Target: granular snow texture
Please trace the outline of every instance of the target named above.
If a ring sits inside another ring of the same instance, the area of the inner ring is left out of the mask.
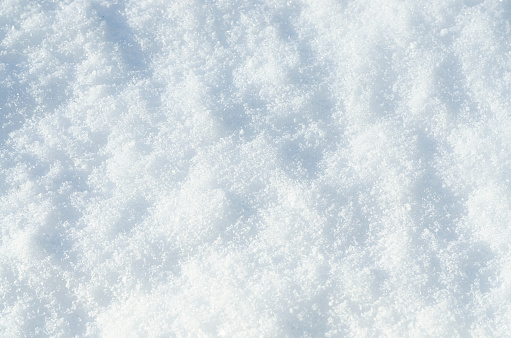
[[[157,337],[161,336],[292,337],[402,337],[511,336],[511,0],[443,0],[421,1],[383,0],[1,0],[0,11],[0,337],[56,336]]]

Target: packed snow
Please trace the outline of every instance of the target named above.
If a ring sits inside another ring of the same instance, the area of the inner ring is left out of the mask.
[[[54,336],[61,337],[81,336],[372,337],[402,337],[511,336],[511,0],[290,0],[1,0],[0,11],[0,337]]]

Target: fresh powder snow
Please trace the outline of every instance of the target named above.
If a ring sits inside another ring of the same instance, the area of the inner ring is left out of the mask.
[[[157,337],[175,336],[210,337],[511,337],[511,0],[288,0],[1,0],[0,9],[0,337],[52,336]]]

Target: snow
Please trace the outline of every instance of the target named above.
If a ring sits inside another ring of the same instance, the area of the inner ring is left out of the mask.
[[[0,336],[158,336],[295,337],[383,336],[444,337],[467,336],[511,336],[511,20],[511,0],[460,0],[419,2],[394,0],[195,0],[191,1],[137,0],[2,0],[0,12]]]

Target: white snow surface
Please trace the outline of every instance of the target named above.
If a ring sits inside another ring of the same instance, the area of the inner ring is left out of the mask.
[[[511,0],[402,0],[1,0],[0,9],[0,337],[75,336],[378,337],[454,337],[459,336],[502,337],[511,335]]]

